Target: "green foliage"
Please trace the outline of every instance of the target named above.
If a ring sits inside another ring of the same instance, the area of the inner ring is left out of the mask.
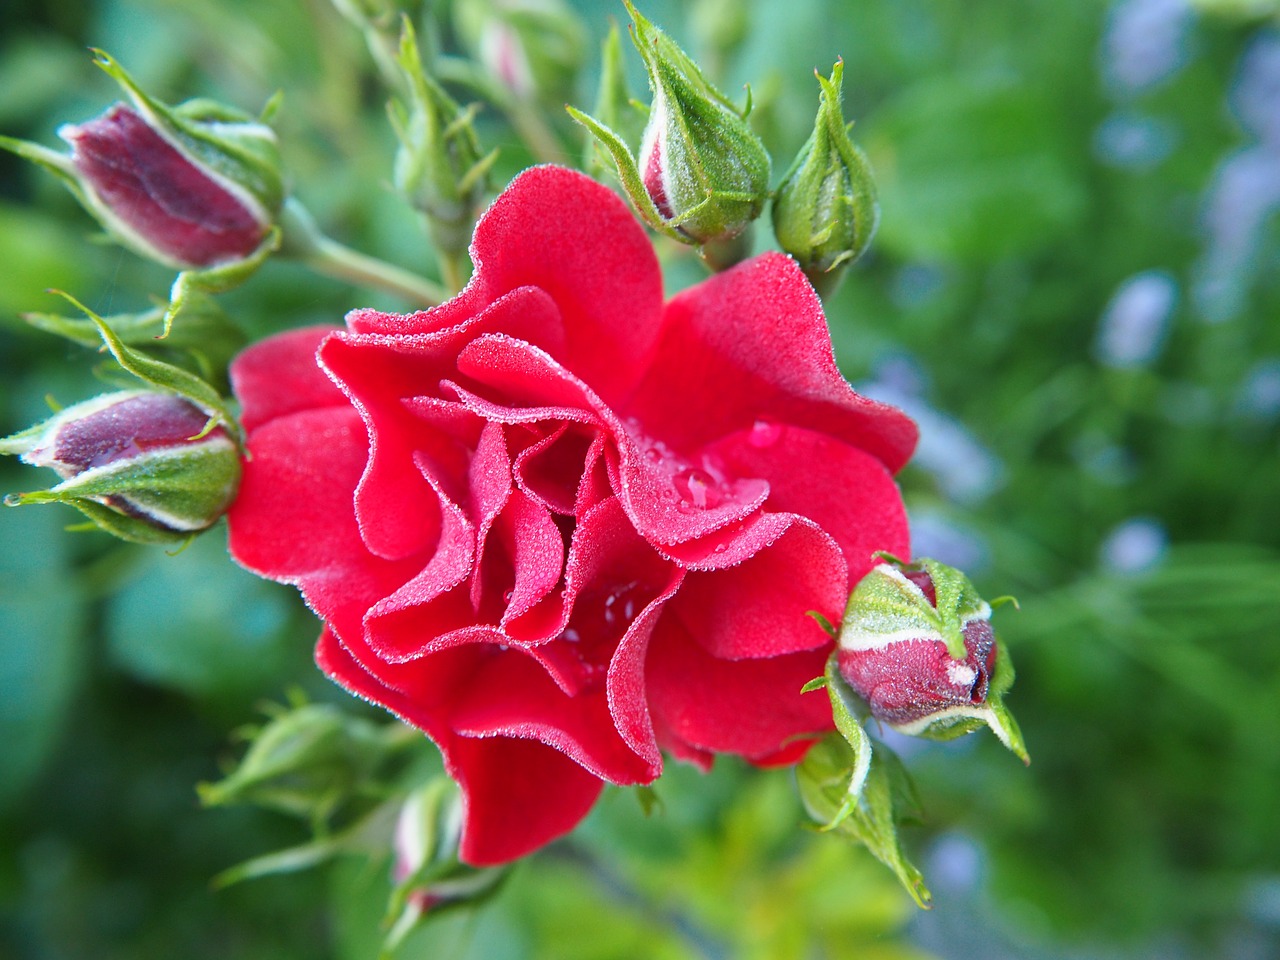
[[[752,124],[776,160],[793,157],[813,128],[812,68],[845,58],[844,101],[877,176],[883,217],[877,241],[826,305],[841,365],[854,382],[885,384],[965,428],[998,467],[984,485],[957,496],[947,471],[973,465],[944,445],[900,477],[920,537],[930,516],[954,527],[977,589],[1017,592],[1024,611],[999,623],[1020,667],[1016,710],[1037,762],[1025,771],[988,737],[922,746],[908,761],[927,804],[921,826],[902,830],[903,853],[930,874],[936,910],[911,921],[910,936],[948,956],[1014,957],[1099,954],[1225,956],[1247,944],[1261,957],[1280,951],[1280,933],[1265,894],[1280,871],[1280,819],[1276,818],[1280,592],[1280,410],[1273,397],[1280,355],[1280,231],[1274,210],[1260,217],[1227,284],[1230,301],[1210,324],[1202,278],[1219,243],[1208,215],[1231,159],[1259,144],[1236,100],[1241,55],[1274,31],[1274,4],[1198,0],[1178,68],[1147,87],[1118,90],[1102,75],[1110,3],[872,0],[737,4],[750,28],[723,36],[684,19],[715,4],[656,0],[641,5],[730,95],[753,83]],[[389,867],[360,860],[209,892],[209,880],[232,865],[312,839],[295,820],[247,807],[197,811],[194,784],[216,780],[228,729],[296,683],[339,702],[308,660],[316,623],[291,596],[225,565],[215,531],[178,556],[60,532],[76,514],[53,507],[0,512],[0,844],[0,935],[7,957],[136,960],[376,956],[391,885]],[[708,776],[674,763],[655,788],[662,805],[647,818],[630,792],[611,792],[576,836],[521,868],[478,913],[453,913],[410,934],[397,955],[494,960],[564,957],[918,958],[902,927],[914,909],[890,873],[862,850],[795,827],[804,819],[787,776],[724,762]],[[45,4],[0,4],[0,133],[51,146],[56,125],[96,115],[116,92],[83,53],[90,44],[112,50],[150,90],[254,105],[285,92],[275,119],[294,194],[345,244],[424,272],[436,269],[416,215],[390,188],[396,144],[367,38],[327,5],[267,0],[82,0]],[[96,393],[89,350],[29,328],[17,315],[52,308],[46,287],[69,290],[104,317],[144,314],[169,292],[173,274],[87,237],[96,227],[52,178],[0,152],[0,434],[47,417],[46,393],[65,406]],[[242,336],[337,320],[353,306],[404,307],[399,295],[319,278],[274,257],[219,303]],[[1156,269],[1177,291],[1160,350],[1141,364],[1110,365],[1099,347],[1099,320],[1124,280]],[[558,113],[498,98],[474,118],[480,141],[503,150],[491,173],[496,188],[534,157],[582,155]],[[486,96],[457,69],[463,49],[431,4],[408,4],[458,103]],[[971,837],[987,864],[968,895],[931,867],[940,832]],[[1136,569],[1117,566],[1112,534],[1135,517],[1154,522],[1172,544]],[[164,346],[120,338],[217,381],[181,346],[182,316]],[[670,292],[703,275],[701,265],[662,240]],[[596,40],[605,36],[608,10],[576,4]],[[965,922],[941,940],[939,918],[954,907]],[[626,50],[629,89],[644,83],[637,57]],[[4,490],[22,488],[21,472],[0,464]],[[595,79],[587,74],[574,102],[586,104]]]

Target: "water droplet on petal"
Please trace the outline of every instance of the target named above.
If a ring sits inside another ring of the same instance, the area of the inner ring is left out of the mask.
[[[783,427],[779,424],[769,419],[761,418],[755,421],[748,435],[748,443],[753,447],[763,449],[773,445],[781,438]]]
[[[661,451],[655,447],[652,447],[645,451],[645,458],[652,463],[658,463],[663,459],[663,455]]]
[[[698,510],[713,509],[719,505],[723,498],[723,492],[712,477],[705,471],[695,468],[687,468],[682,470],[674,477],[672,482],[675,489],[680,495],[683,502]]]

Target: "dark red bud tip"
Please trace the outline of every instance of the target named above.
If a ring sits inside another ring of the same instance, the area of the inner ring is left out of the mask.
[[[936,609],[937,605],[936,590],[931,575],[927,569],[919,570],[903,570],[903,575],[921,590],[928,602]]]
[[[662,217],[670,221],[674,216],[666,191],[662,161],[661,137],[655,137],[648,156],[644,158],[643,181],[646,190]]]
[[[877,649],[838,651],[839,670],[846,681],[867,700],[873,715],[894,726],[910,725],[951,708],[978,705],[985,703],[997,653],[994,635],[988,620],[972,620],[963,628],[967,657],[963,660],[952,659],[943,641],[932,639],[902,640]],[[926,596],[932,592],[931,582]]]
[[[142,394],[127,398],[84,416],[64,423],[58,430],[47,449],[32,453],[42,461],[38,465],[51,466],[65,477],[134,457],[151,450],[184,445],[203,430],[209,419],[207,414],[180,397],[163,394]],[[215,434],[225,435],[220,427]]]
[[[162,256],[187,266],[205,266],[246,257],[257,249],[269,226],[254,210],[152,128],[135,110],[119,103],[98,118],[81,125],[64,128],[60,134],[72,145],[72,160],[85,185],[121,224]]]

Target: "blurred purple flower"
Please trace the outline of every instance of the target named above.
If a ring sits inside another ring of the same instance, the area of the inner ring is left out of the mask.
[[[1177,283],[1169,273],[1154,270],[1137,274],[1124,281],[1117,289],[1103,312],[1095,348],[1095,355],[1103,365],[1115,368],[1131,368],[1146,365],[1155,359],[1163,344],[1178,297]]]
[[[1120,97],[1141,93],[1169,78],[1183,66],[1187,59],[1187,38],[1193,14],[1186,0],[1121,0],[1112,7],[1102,45],[1103,72],[1109,84]]]

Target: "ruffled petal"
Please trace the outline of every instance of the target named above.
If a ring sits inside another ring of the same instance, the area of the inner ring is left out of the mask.
[[[309,604],[322,618],[332,618],[340,610],[356,610],[358,614],[412,577],[419,567],[411,562],[388,562],[369,553],[361,539],[354,512],[352,496],[367,457],[367,437],[356,411],[347,406],[304,411],[275,418],[251,432],[240,491],[229,513],[229,551],[240,564],[264,577],[300,585]]]
[[[690,572],[669,610],[711,655],[725,659],[767,658],[828,645],[829,637],[807,612],[816,611],[837,622],[848,597],[847,565],[835,541],[810,521],[798,517],[777,540],[740,564],[727,569],[705,572]]]
[[[412,725],[424,730],[443,752],[448,773],[458,781],[463,793],[465,811],[459,858],[476,866],[498,864],[519,858],[572,830],[591,808],[604,782],[561,752],[539,741],[494,735],[477,738],[458,735],[446,723],[451,693],[477,669],[469,650],[458,656],[433,658],[429,682],[397,689],[370,673],[328,629],[317,643],[316,660],[322,671],[348,690],[385,707]],[[398,668],[407,673],[418,665]]]
[[[347,406],[349,401],[317,365],[316,356],[320,344],[335,328],[318,326],[281,333],[254,344],[238,355],[230,366],[230,377],[234,392],[242,406],[241,424],[248,433],[272,419],[303,410],[333,406]]]
[[[769,509],[794,513],[809,518],[835,539],[849,564],[849,584],[855,584],[874,566],[873,552],[883,550],[902,557],[909,556],[910,540],[906,514],[898,487],[884,464],[868,453],[820,432],[774,423],[762,428],[753,428],[731,435],[712,448],[729,470],[766,479],[770,486]]]
[[[768,418],[829,433],[881,460],[893,473],[902,468],[914,447],[917,435],[914,423],[895,408],[860,397],[845,381],[837,368],[820,301],[792,259],[771,252],[755,258],[687,290],[668,303],[658,353],[634,396],[623,405],[625,412],[639,418],[646,430],[681,452],[695,450],[730,433],[750,429],[757,420]]]
[[[543,166],[524,171],[498,198],[478,223],[470,251],[477,267],[471,284],[491,298],[526,284],[544,290],[557,305],[565,328],[565,352],[551,351],[611,403],[627,395],[650,363],[658,333],[662,306],[662,277],[650,240],[625,204],[609,189],[582,174],[561,167]]]
[[[796,741],[830,729],[832,725],[830,703],[825,693],[800,694],[801,686],[822,674],[829,647],[764,659],[726,660],[714,657],[673,618],[664,617],[651,638],[646,670],[651,710],[658,730],[663,747],[697,761],[700,751],[732,753],[758,760],[770,758]]]
[[[480,739],[458,738],[448,756],[447,768],[464,792],[465,817],[459,851],[460,860],[476,866],[495,865],[522,857],[573,830],[588,813],[601,792],[604,782],[559,752],[536,741],[499,737]]]

